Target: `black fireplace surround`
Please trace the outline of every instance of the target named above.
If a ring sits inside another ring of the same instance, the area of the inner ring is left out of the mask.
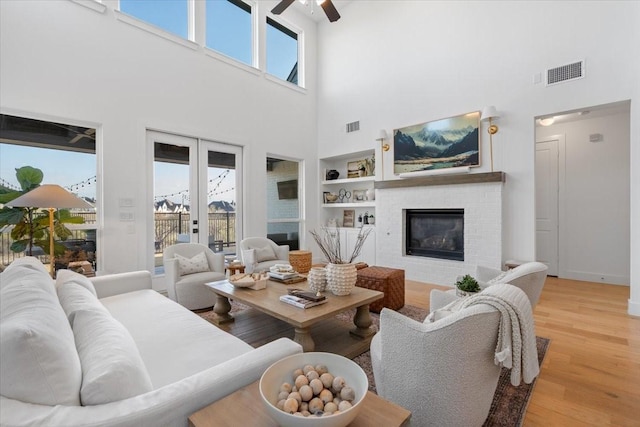
[[[406,239],[405,251],[406,255],[419,256],[452,260],[464,261],[464,209],[405,209]]]

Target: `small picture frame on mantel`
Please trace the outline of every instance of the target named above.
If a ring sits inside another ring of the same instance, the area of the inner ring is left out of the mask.
[[[355,210],[344,210],[343,213],[343,227],[354,227],[355,215]]]

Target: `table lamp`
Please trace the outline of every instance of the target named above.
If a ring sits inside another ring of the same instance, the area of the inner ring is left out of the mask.
[[[90,204],[59,186],[52,184],[44,184],[15,199],[5,205],[12,207],[20,207],[43,208],[48,210],[49,214],[49,226],[50,250],[49,254],[50,262],[50,275],[54,277],[54,211],[61,208],[94,208]]]

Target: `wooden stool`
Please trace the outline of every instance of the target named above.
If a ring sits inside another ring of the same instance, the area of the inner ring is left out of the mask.
[[[379,313],[383,307],[386,307],[395,310],[402,308],[405,304],[405,293],[404,270],[376,266],[372,266],[361,269],[357,271],[357,277],[356,286],[378,291],[383,292],[385,297],[370,304],[370,311]]]
[[[232,275],[239,273],[244,273],[245,271],[245,265],[239,264],[229,264],[226,268],[227,272],[228,270],[231,276]]]
[[[304,250],[295,250],[289,252],[289,262],[295,271],[299,273],[307,273],[310,271],[312,264],[312,252]]]

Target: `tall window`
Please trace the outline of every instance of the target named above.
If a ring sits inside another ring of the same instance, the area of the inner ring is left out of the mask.
[[[206,5],[206,47],[210,48],[249,65],[253,65],[252,56],[252,37],[251,6],[240,0],[207,0]]]
[[[188,40],[188,0],[120,0],[119,10],[184,38]]]
[[[267,73],[295,84],[298,84],[298,34],[270,18],[267,18],[267,35],[266,39],[267,45]]]
[[[96,129],[72,125],[1,114],[0,119],[0,193],[23,191],[16,175],[16,169],[28,166],[41,170],[43,174],[42,183],[59,185],[95,206],[96,202],[96,144],[95,137]],[[55,259],[55,268],[67,268],[70,261],[87,261],[91,263],[94,270],[97,269],[97,212],[92,209],[71,209],[70,214],[84,218],[84,223],[64,223],[71,233],[65,241],[57,241],[68,249],[63,255],[57,255]],[[13,226],[8,226],[0,229],[0,263],[7,265],[16,258],[23,256],[28,252],[14,252],[11,248],[13,241],[11,234]],[[45,263],[49,262],[49,258],[41,247],[37,246],[32,249],[31,254],[38,257]]]

